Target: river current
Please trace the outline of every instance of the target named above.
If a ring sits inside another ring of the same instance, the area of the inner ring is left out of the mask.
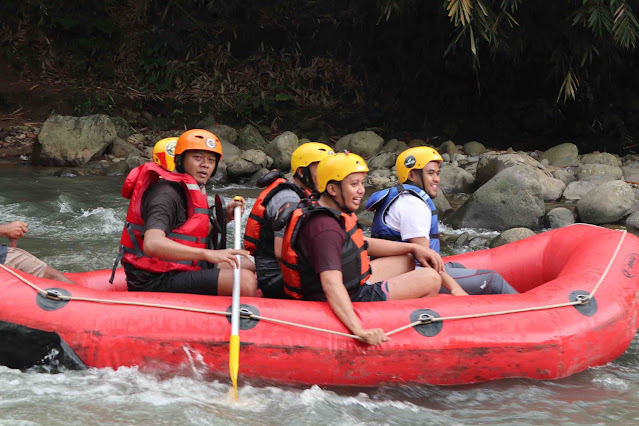
[[[608,365],[590,369],[561,380],[543,381],[516,379],[453,387],[425,386],[398,386],[369,389],[279,386],[256,383],[242,383],[240,362],[239,403],[232,403],[230,397],[230,381],[205,381],[203,367],[194,361],[189,373],[168,377],[138,371],[135,367],[116,369],[89,369],[85,371],[66,371],[56,374],[33,370],[21,371],[0,366],[0,425],[157,424],[274,424],[283,425],[328,424],[332,425],[483,424],[639,424],[639,341],[636,337],[624,355]],[[19,241],[19,247],[26,249],[60,270],[70,272],[111,268],[115,255],[128,202],[119,195],[123,177],[47,176],[46,169],[0,168],[0,224],[21,219],[29,224],[29,234]],[[235,186],[211,189],[228,199],[239,193],[252,205],[258,192],[254,189]],[[444,228],[442,232],[459,232]]]

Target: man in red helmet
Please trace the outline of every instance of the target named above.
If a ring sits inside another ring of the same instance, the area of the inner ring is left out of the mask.
[[[204,186],[213,174],[222,156],[222,147],[218,138],[210,132],[200,129],[193,129],[184,133],[178,138],[175,148],[175,172],[171,173],[153,162],[139,166],[130,173],[122,189],[123,196],[131,199],[121,240],[121,255],[129,290],[204,294],[215,295],[232,295],[233,273],[231,267],[237,267],[236,255],[248,256],[245,250],[224,249],[220,250],[208,249],[206,244],[210,229],[208,202]],[[248,260],[242,262],[241,279],[241,296],[252,296],[256,295],[256,281],[253,263]],[[228,217],[232,217],[233,209],[237,206],[244,208],[245,202],[234,200],[227,205]],[[209,264],[220,265],[209,269]]]

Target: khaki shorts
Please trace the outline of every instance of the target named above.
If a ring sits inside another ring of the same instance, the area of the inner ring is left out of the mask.
[[[47,266],[47,264],[28,252],[19,248],[8,247],[7,255],[4,264],[9,267],[19,270],[37,277],[43,277]]]

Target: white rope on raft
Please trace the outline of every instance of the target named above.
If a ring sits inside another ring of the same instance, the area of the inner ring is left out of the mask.
[[[388,336],[416,326],[437,322],[495,316],[526,312],[554,309],[571,306],[587,304],[592,299],[607,275],[619,252],[628,231],[624,230],[617,246],[606,268],[590,294],[577,297],[577,301],[571,302],[501,311],[444,317],[437,317],[429,316],[385,333]],[[52,300],[67,301],[79,301],[120,305],[128,305],[185,311],[226,316],[231,316],[230,312],[160,304],[103,299],[65,296],[58,292],[48,291],[42,289],[28,280],[0,263],[0,267],[34,289],[42,296]],[[273,318],[265,317],[251,313],[241,313],[241,318],[259,320],[297,327],[350,338],[363,341],[360,337],[355,335],[316,327]]]

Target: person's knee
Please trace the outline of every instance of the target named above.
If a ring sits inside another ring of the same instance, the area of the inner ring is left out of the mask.
[[[245,270],[241,270],[240,278],[241,286],[241,295],[243,296],[252,297],[256,296],[257,290],[257,280],[255,274],[249,270],[243,269]]]
[[[420,282],[422,283],[423,291],[424,295],[421,297],[429,297],[437,295],[441,287],[442,279],[440,274],[432,268],[423,268],[419,270],[422,275]]]
[[[490,284],[491,282],[490,291],[491,294],[519,294],[499,273],[493,271],[490,275]]]

